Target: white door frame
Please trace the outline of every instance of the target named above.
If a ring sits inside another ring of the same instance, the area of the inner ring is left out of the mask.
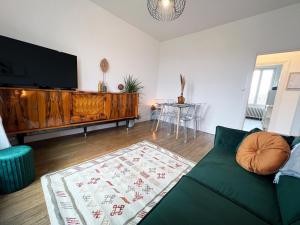
[[[260,54],[256,56],[256,59],[253,71],[252,71],[251,75],[248,76],[245,89],[247,99],[246,97],[245,101],[246,101],[244,113],[243,117],[243,121],[241,126],[241,130],[243,130],[244,125],[246,117],[246,111],[248,104],[253,75],[254,70],[259,67],[264,67],[282,65],[282,67],[277,90],[283,90],[287,81],[283,78],[283,74],[288,72],[289,67],[290,65],[290,61],[284,60],[276,60],[275,59],[273,63],[265,64],[261,64],[257,63],[257,59],[259,56],[277,54],[281,54],[279,53],[272,53],[268,54]],[[268,129],[270,128],[272,123],[274,119],[273,114],[274,110],[276,113],[279,104],[282,97],[282,91],[278,91],[280,92],[276,94],[275,98],[273,111],[271,116],[270,123]]]

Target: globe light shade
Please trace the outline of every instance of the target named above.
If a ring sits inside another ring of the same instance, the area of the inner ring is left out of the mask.
[[[180,17],[184,10],[186,2],[186,0],[147,0],[147,4],[148,10],[151,16],[155,19],[159,21],[171,21],[176,19]]]

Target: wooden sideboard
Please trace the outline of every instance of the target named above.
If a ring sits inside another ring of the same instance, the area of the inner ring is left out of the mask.
[[[73,127],[80,126],[84,127],[86,133],[86,127],[93,124],[110,122],[125,121],[132,119],[138,118],[138,103],[139,97],[137,93],[101,93],[61,90],[55,90],[20,88],[0,88],[0,114],[2,118],[5,129],[8,134],[22,134],[52,129]]]

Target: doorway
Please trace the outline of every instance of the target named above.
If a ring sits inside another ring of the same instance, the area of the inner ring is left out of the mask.
[[[282,70],[282,64],[264,65],[259,65],[257,64],[253,72],[250,90],[244,123],[243,130],[249,131],[255,128],[258,128],[262,130],[268,130],[271,118],[278,87],[279,82]]]
[[[300,136],[300,126],[300,80],[298,84],[292,77],[295,73],[300,75],[300,51],[293,51],[291,52],[286,52],[273,54],[259,55],[257,57],[256,63],[250,82],[248,91],[249,95],[247,100],[244,127],[243,125],[244,130],[250,130],[257,127],[263,130],[287,135]]]

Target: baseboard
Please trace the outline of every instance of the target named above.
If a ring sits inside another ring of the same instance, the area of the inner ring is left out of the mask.
[[[31,134],[27,136],[24,137],[24,143],[28,143],[37,141],[50,139],[60,137],[73,135],[78,134],[83,134],[84,131],[83,128],[72,128],[68,129],[60,130],[45,132],[47,133],[35,134]],[[91,126],[87,127],[87,130],[88,132],[93,131],[111,128],[116,127],[116,123],[114,122],[115,123],[110,123],[106,124]],[[17,141],[15,137],[13,136],[9,138],[11,143],[13,144],[17,144]],[[126,124],[126,122],[125,121],[121,121],[120,123],[119,121],[119,126],[125,126]]]

